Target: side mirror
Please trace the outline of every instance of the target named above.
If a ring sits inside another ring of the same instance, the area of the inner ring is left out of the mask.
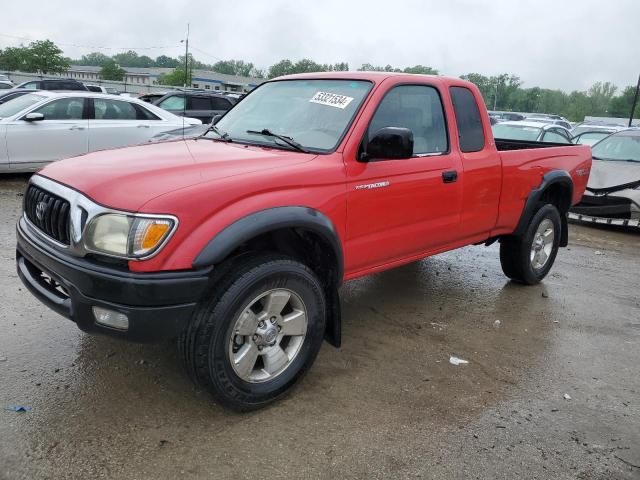
[[[408,128],[394,127],[384,127],[379,130],[370,138],[363,151],[360,157],[360,161],[367,161],[375,159],[407,159],[413,157],[414,140],[412,131]]]
[[[28,113],[24,118],[24,120],[30,122],[41,121],[45,118],[43,114],[41,113],[31,112],[33,113]]]
[[[212,119],[212,124],[214,125],[218,123],[218,121],[224,116],[221,114],[216,114],[218,115],[214,115]]]

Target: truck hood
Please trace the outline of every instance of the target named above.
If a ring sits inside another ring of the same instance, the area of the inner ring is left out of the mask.
[[[150,200],[166,193],[197,184],[269,169],[282,168],[312,160],[317,155],[298,152],[228,143],[203,139],[196,140],[192,139],[158,143],[96,152],[55,162],[42,169],[38,174],[78,190],[96,202],[114,209],[136,211]]]
[[[587,188],[593,191],[604,190],[602,189],[611,190],[617,187],[621,189],[629,188],[629,184],[640,182],[640,163],[620,161],[606,161],[593,159],[588,185]]]

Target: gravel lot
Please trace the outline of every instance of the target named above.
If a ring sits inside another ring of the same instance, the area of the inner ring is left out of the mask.
[[[19,214],[27,176],[3,176],[0,187],[0,479],[80,478],[325,478],[640,479],[640,234],[571,225],[569,249],[562,249],[550,275],[540,286],[524,287],[507,282],[500,269],[497,246],[466,248],[346,284],[341,291],[344,304],[344,346],[338,350],[325,344],[310,373],[286,400],[256,413],[241,415],[225,411],[192,385],[184,373],[173,345],[139,345],[83,334],[74,325],[41,305],[23,288],[14,270],[14,226]],[[5,409],[9,405],[26,405],[33,409],[22,414]],[[451,354],[470,362],[459,366],[449,364]]]

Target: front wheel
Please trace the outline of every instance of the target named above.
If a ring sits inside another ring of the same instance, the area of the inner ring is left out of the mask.
[[[189,327],[180,339],[181,348],[187,368],[195,381],[210,391],[224,405],[240,412],[262,407],[282,396],[290,387],[300,379],[313,363],[322,344],[326,319],[326,309],[323,289],[316,275],[307,266],[286,257],[261,255],[247,259],[233,266],[227,275],[214,286],[209,300],[198,308]]]
[[[546,204],[541,207],[532,218],[523,236],[514,236],[502,237],[500,245],[500,257],[502,269],[506,276],[517,282],[532,285],[540,282],[548,273],[553,265],[559,248],[561,228],[561,220],[560,213],[554,205]]]

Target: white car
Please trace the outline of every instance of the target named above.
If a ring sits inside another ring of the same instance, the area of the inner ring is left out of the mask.
[[[200,120],[177,116],[160,108],[132,98],[88,92],[66,92],[36,91],[13,99],[0,105],[0,172],[22,172],[33,171],[50,162],[95,151],[145,143],[157,134],[185,126],[201,124]]]
[[[571,144],[572,134],[566,129],[559,125],[537,121],[528,120],[502,122],[491,126],[495,138],[506,140],[518,140],[536,142],[546,142],[564,144]]]

